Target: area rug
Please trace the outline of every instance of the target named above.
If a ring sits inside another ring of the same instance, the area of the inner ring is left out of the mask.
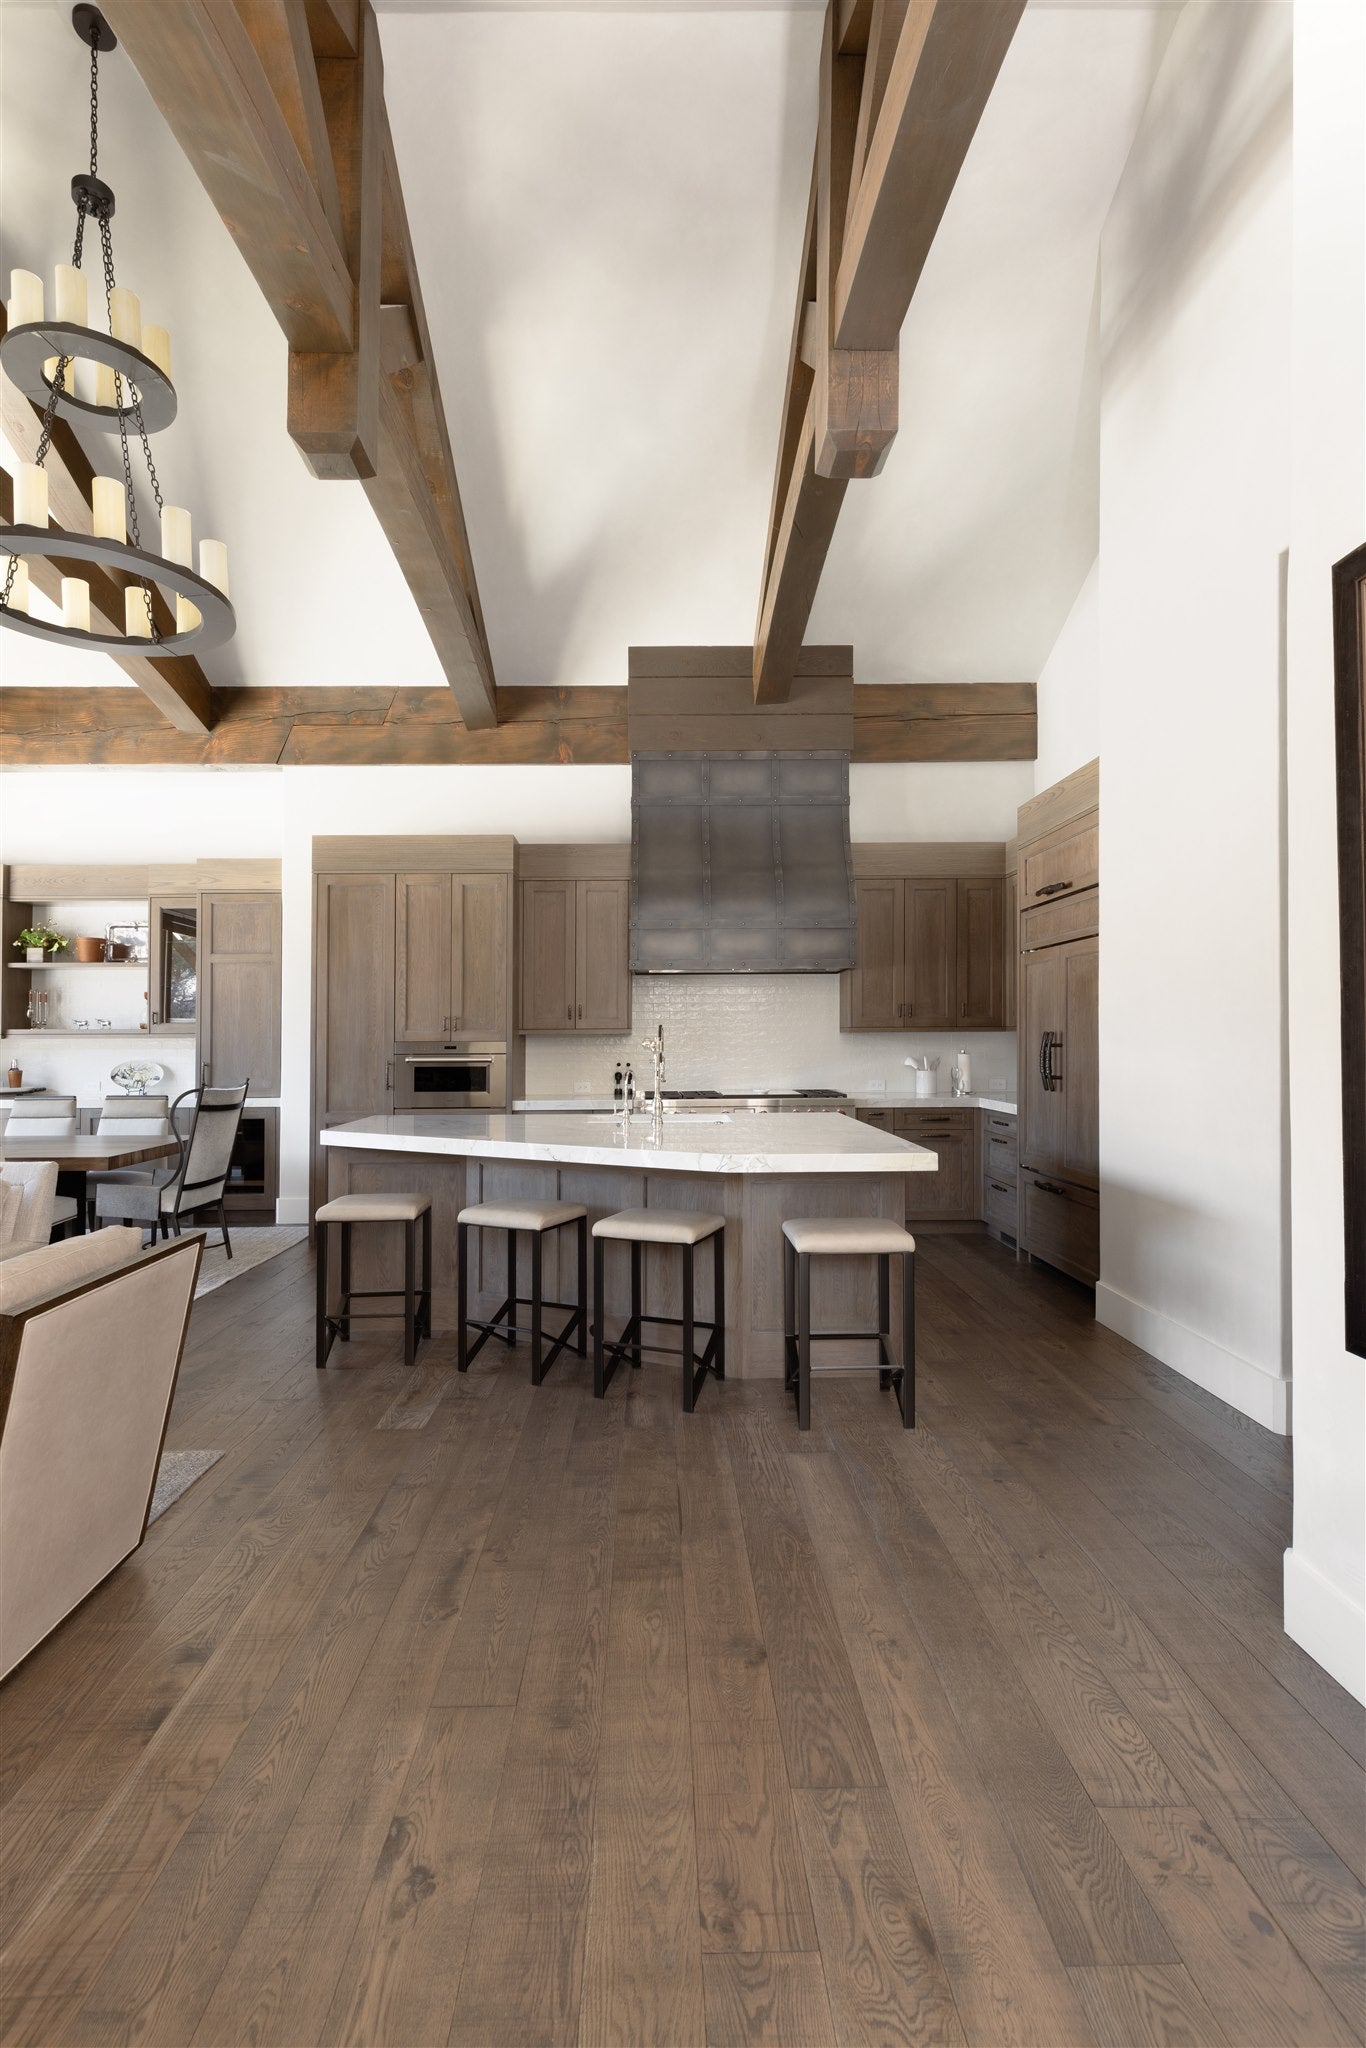
[[[233,1257],[228,1259],[220,1242],[213,1241],[214,1232],[205,1247],[196,1291],[196,1299],[307,1240],[307,1226],[275,1227],[230,1227]]]
[[[221,1449],[165,1450],[160,1463],[149,1516],[149,1523],[155,1521],[205,1473],[225,1455]]]

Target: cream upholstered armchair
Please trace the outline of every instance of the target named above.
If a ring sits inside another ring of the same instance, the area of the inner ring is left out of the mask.
[[[12,1669],[143,1541],[203,1248],[198,1234],[140,1253],[140,1230],[115,1228],[73,1238],[0,1264],[0,1678]]]
[[[56,1199],[57,1168],[54,1162],[6,1162],[0,1168],[0,1262],[46,1247],[52,1232]]]

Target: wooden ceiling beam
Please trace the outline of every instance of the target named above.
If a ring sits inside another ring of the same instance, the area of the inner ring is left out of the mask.
[[[477,728],[496,722],[498,696],[384,102],[379,32],[370,0],[135,0],[108,0],[105,12],[234,238],[290,343],[289,429],[317,476],[361,480],[420,608],[462,714]]]
[[[898,429],[899,335],[923,265],[1021,13],[1025,0],[828,0],[822,44],[814,180],[814,250],[810,210],[783,410],[753,661],[755,701],[782,702],[791,681],[848,480],[878,475]]]
[[[513,688],[502,692],[504,715],[500,725],[473,731],[461,720],[449,689],[221,689],[220,716],[211,734],[172,731],[136,690],[17,687],[0,690],[0,739],[7,765],[341,766],[470,763],[489,765],[627,763],[630,692],[625,688]],[[1037,753],[1034,685],[853,686],[853,762],[1029,760]],[[803,724],[800,701],[782,727],[795,744]],[[802,666],[819,674],[823,650],[807,650]],[[745,648],[728,689],[743,689]],[[683,651],[685,655],[714,657],[716,650]]]

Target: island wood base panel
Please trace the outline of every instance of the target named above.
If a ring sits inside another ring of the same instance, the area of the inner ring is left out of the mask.
[[[783,1344],[781,1226],[792,1216],[904,1218],[905,1174],[794,1176],[691,1175],[610,1168],[384,1154],[326,1147],[327,1198],[353,1192],[420,1192],[430,1196],[433,1209],[433,1328],[455,1329],[456,1218],[461,1207],[487,1200],[562,1200],[585,1204],[590,1223],[619,1209],[648,1207],[706,1210],[726,1216],[726,1336],[728,1377],[781,1377]],[[812,1329],[875,1329],[877,1321],[876,1268],[872,1258],[821,1257],[812,1266]],[[389,1287],[402,1283],[402,1225],[366,1225],[354,1232],[353,1288]],[[506,1233],[490,1230],[471,1232],[470,1311],[490,1317],[506,1294]],[[653,1314],[680,1314],[681,1257],[675,1249],[645,1248],[645,1304]],[[572,1233],[549,1234],[544,1245],[544,1298],[571,1301],[576,1283]],[[614,1334],[629,1314],[629,1251],[610,1244],[607,1253],[608,1334]],[[812,1370],[876,1365],[874,1343],[819,1345]],[[696,1309],[700,1321],[711,1316],[711,1267],[705,1251],[697,1262]],[[900,1260],[892,1260],[892,1332],[900,1331]],[[530,1291],[529,1239],[519,1240],[519,1293]],[[556,1329],[560,1320],[552,1311],[546,1325]]]

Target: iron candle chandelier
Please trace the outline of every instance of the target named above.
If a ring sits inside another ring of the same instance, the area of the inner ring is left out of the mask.
[[[227,548],[219,540],[201,540],[194,570],[189,511],[164,503],[148,437],[174,420],[177,408],[166,329],[142,324],[138,298],[115,282],[111,230],[116,194],[98,175],[98,58],[118,45],[97,7],[81,3],[73,8],[73,27],[90,54],[90,163],[70,181],[77,217],[71,264],[56,266],[54,319],[45,318],[43,278],[30,271],[14,270],[0,359],[9,378],[43,413],[34,462],[21,464],[14,482],[14,524],[0,528],[0,555],[4,556],[0,623],[41,639],[111,653],[200,651],[230,639],[236,620],[228,595]],[[118,432],[123,476],[93,478],[93,534],[65,530],[49,525],[46,463],[55,420],[62,409]],[[51,558],[65,565],[93,564],[110,571],[124,590],[124,631],[91,631],[90,582],[79,575],[61,575],[62,617],[58,624],[30,615],[28,563],[30,557]],[[143,545],[132,477],[129,424],[141,445],[160,523],[160,552]],[[95,223],[100,242],[108,333],[88,325],[86,279],[81,267],[87,221]]]

